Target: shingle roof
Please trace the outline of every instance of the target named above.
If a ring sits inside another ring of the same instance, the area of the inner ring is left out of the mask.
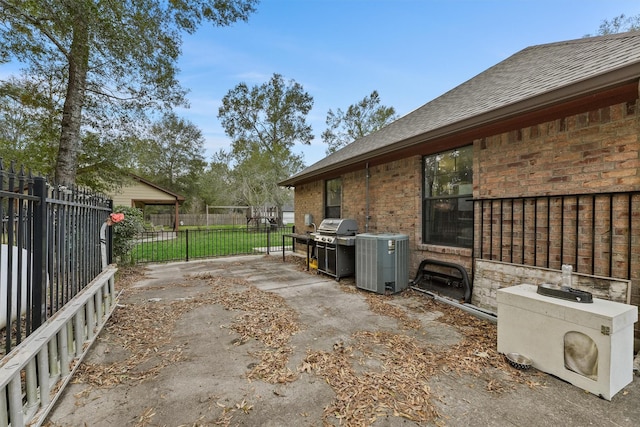
[[[580,39],[528,47],[397,120],[378,131],[357,140],[284,181],[280,185],[294,185],[298,182],[326,172],[413,144],[423,143],[441,136],[504,117],[520,114],[578,96],[631,81],[640,77],[640,32],[630,32],[620,34]]]

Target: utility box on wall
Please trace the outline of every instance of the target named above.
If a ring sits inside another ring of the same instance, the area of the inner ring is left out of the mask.
[[[365,233],[356,235],[356,258],[355,263],[356,287],[382,294],[389,292],[394,293],[402,291],[409,285],[409,239],[408,235],[387,233],[377,234]]]
[[[313,216],[310,214],[305,214],[304,217],[304,225],[307,226],[311,226],[313,223]]]

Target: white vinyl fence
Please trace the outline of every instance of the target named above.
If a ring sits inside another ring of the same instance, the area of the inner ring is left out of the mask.
[[[0,367],[0,427],[40,426],[60,395],[98,334],[107,321],[116,305],[114,276],[118,268],[112,265],[105,269],[82,291],[11,352],[3,358]]]

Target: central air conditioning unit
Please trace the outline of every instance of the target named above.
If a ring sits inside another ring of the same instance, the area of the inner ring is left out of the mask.
[[[409,239],[408,235],[385,233],[379,234],[366,233],[356,235],[356,258],[355,263],[356,287],[382,294],[400,292],[408,286],[409,280]]]

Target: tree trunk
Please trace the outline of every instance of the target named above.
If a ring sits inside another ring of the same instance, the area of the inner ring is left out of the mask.
[[[87,23],[80,10],[76,10],[73,26],[73,37],[71,47],[68,55],[69,71],[66,95],[63,110],[59,148],[55,173],[55,179],[58,184],[74,184],[78,165],[77,161],[80,148],[80,134],[83,108],[85,97],[89,52],[89,31]]]

